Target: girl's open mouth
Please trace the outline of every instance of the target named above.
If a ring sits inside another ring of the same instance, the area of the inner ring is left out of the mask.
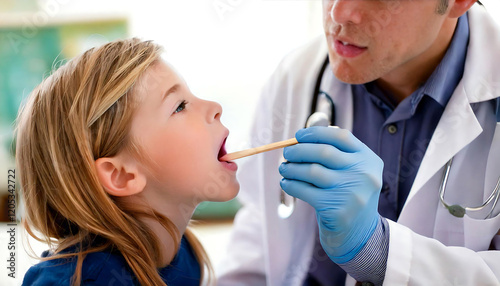
[[[223,140],[218,155],[218,159],[225,168],[228,169],[232,171],[236,171],[238,167],[237,166],[233,161],[222,161],[219,159],[223,156],[227,154],[227,152],[225,148],[225,145],[227,137]]]
[[[227,154],[227,152],[225,148],[226,139],[227,139],[226,137],[223,141],[221,146],[217,157],[219,162],[221,157]]]

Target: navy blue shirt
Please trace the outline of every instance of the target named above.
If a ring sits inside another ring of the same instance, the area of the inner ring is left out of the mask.
[[[116,285],[140,285],[123,256],[119,252],[103,251],[88,254],[83,261],[82,272],[82,285],[105,285],[109,286]],[[199,286],[201,277],[200,266],[190,245],[186,238],[182,237],[179,251],[169,265],[157,270],[165,283],[170,286]],[[75,257],[70,259],[55,259],[42,262],[30,268],[24,276],[23,285],[29,286],[56,285],[71,285],[71,279],[74,273],[77,261]],[[42,256],[49,256],[47,250]]]
[[[427,146],[448,101],[462,77],[464,69],[469,33],[467,16],[465,15],[459,19],[453,39],[442,61],[423,85],[396,106],[390,102],[391,94],[387,91],[382,90],[374,83],[353,86],[353,101],[354,111],[353,134],[368,146],[384,161],[383,180],[383,185],[379,202],[379,213],[384,217],[396,221],[409,193]]]
[[[353,97],[353,134],[363,142],[384,161],[383,184],[379,200],[379,212],[382,217],[396,221],[403,207],[412,186],[425,151],[447,103],[463,75],[469,39],[469,29],[467,13],[459,18],[452,41],[443,59],[425,83],[409,96],[396,105],[391,102],[392,95],[388,91],[380,89],[375,82],[359,85],[351,85]],[[370,281],[380,285],[384,278],[387,260],[389,236],[387,222],[383,219],[377,228],[375,233],[362,250],[354,259],[342,266],[355,278],[361,281]],[[330,260],[312,258],[316,260],[315,269],[311,268],[304,285],[344,285],[345,272]],[[322,253],[318,244],[314,253]]]

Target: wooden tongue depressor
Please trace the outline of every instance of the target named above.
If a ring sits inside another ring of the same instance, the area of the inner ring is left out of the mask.
[[[276,142],[258,147],[248,149],[227,154],[218,159],[221,161],[230,161],[241,158],[253,155],[260,153],[269,151],[297,144],[298,143],[296,139],[292,138],[287,140]]]

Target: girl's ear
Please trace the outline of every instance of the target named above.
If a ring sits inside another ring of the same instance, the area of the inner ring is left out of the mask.
[[[146,176],[139,170],[136,162],[125,161],[123,156],[119,156],[99,158],[95,161],[95,165],[98,177],[106,192],[111,195],[116,196],[128,196],[137,194],[143,191],[146,185]]]
[[[455,0],[452,6],[451,7],[449,14],[450,17],[457,18],[461,16],[467,12],[477,1],[478,0]]]

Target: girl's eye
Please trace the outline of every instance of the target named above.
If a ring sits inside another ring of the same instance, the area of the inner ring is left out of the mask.
[[[173,114],[178,113],[182,111],[187,107],[185,106],[189,103],[187,101],[183,100],[178,106],[174,112],[175,113]]]

